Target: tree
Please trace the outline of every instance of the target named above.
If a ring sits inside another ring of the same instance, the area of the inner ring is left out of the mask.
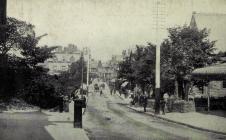
[[[8,17],[7,19],[6,34],[6,38],[4,42],[0,42],[0,74],[1,78],[0,89],[0,95],[9,98],[16,96],[27,96],[28,94],[32,94],[32,88],[34,88],[36,84],[45,85],[44,80],[40,80],[42,83],[36,82],[31,81],[36,81],[43,78],[43,76],[47,74],[47,70],[38,65],[38,64],[43,62],[47,59],[54,56],[51,51],[56,48],[46,46],[42,47],[38,47],[38,42],[41,38],[35,36],[34,25],[26,23],[26,22],[18,20],[14,18]],[[43,88],[40,88],[40,93]]]
[[[199,30],[195,28],[192,28],[188,26],[182,26],[184,27],[180,27],[170,28],[168,29],[169,33],[169,38],[165,40],[164,41],[161,45],[161,63],[162,75],[165,77],[162,79],[167,79],[171,82],[173,78],[178,84],[178,92],[179,96],[183,99],[185,99],[185,92],[186,80],[183,79],[192,72],[195,68],[199,68],[210,64],[213,63],[212,59],[213,53],[215,49],[214,47],[215,41],[211,41],[207,38],[209,33],[206,29]]]
[[[119,68],[117,76],[117,78],[126,80],[131,84],[133,84],[135,79],[134,72],[133,74],[134,70],[132,67],[132,54],[133,56],[132,52],[129,52],[128,56],[127,54],[126,56],[126,51],[123,52],[124,56],[124,60],[123,61],[119,63]]]
[[[153,44],[149,43],[148,42],[148,46],[146,46],[136,45],[136,49],[134,52],[130,51],[128,51],[127,56],[125,51],[123,52],[124,54],[124,59],[119,65],[118,78],[126,79],[130,84],[132,89],[137,85],[142,88],[143,93],[150,85],[154,85],[154,81],[155,57],[155,47]]]
[[[66,94],[66,95],[71,93],[72,91],[81,87],[82,75],[82,66],[83,68],[83,83],[86,83],[86,75],[87,71],[86,64],[82,55],[79,60],[75,62],[73,62],[70,66],[68,71],[64,72],[63,72],[58,76],[57,77],[58,81],[58,85],[57,83],[56,86],[61,93],[62,94]]]
[[[154,81],[155,59],[155,47],[152,43],[148,43],[148,46],[138,46],[137,45],[136,50],[134,53],[134,62],[132,65],[134,70],[134,74],[135,76],[136,82],[141,88],[144,93],[145,89],[146,88],[150,86],[150,85],[154,85]]]

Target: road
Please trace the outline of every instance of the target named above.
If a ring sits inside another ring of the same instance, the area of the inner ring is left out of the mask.
[[[83,127],[86,131],[90,139],[91,140],[154,140],[158,139],[175,140],[182,140],[193,139],[197,140],[218,139],[226,139],[226,136],[221,135],[197,130],[173,123],[172,123],[149,116],[142,113],[139,113],[127,108],[126,105],[122,104],[124,102],[116,95],[110,95],[106,90],[102,96],[100,96],[99,93],[89,95],[88,102],[88,106],[83,117]],[[55,129],[56,123],[49,121],[49,116],[43,113],[39,112],[34,112],[30,113],[0,113],[0,140],[55,140],[51,134],[46,128],[46,126],[50,126],[54,127],[53,132]],[[66,133],[62,131],[66,136],[71,134]],[[72,123],[70,120],[71,125],[72,128]]]
[[[157,140],[155,139],[179,140],[196,139],[194,140],[221,139],[226,139],[226,136],[198,130],[194,129],[184,126],[162,120],[140,113],[134,111],[128,108],[122,104],[122,100],[116,95],[110,95],[106,90],[104,95],[100,97],[99,93],[94,93],[89,95],[88,104],[84,117],[83,124],[84,128],[88,133],[89,138],[92,140]]]

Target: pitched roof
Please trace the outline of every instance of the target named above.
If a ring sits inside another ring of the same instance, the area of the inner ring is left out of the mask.
[[[210,79],[218,80],[222,79],[226,79],[226,63],[222,63],[224,64],[219,64],[215,65],[202,68],[195,69],[192,73],[193,78],[202,78],[207,79],[205,78]]]
[[[220,51],[226,51],[226,14],[207,13],[199,13],[193,12],[190,24],[191,27],[201,29],[206,28],[210,30],[209,39],[212,41],[216,40],[217,41],[215,47]]]

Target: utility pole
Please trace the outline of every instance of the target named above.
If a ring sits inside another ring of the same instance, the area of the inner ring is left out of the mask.
[[[7,17],[6,19],[7,15],[7,0],[0,0],[0,47],[5,48],[6,40],[6,29]],[[5,81],[6,77],[5,74],[6,76],[8,72],[7,68],[8,63],[8,59],[7,55],[2,55],[3,53],[3,51],[1,51],[0,56],[0,73],[1,81]],[[7,92],[7,89],[5,88],[2,89],[3,92]]]
[[[87,59],[87,94],[88,96],[89,88],[89,79],[90,65],[90,50],[91,49],[87,48],[87,56],[88,54]]]
[[[82,68],[81,72],[82,70],[81,75],[81,90],[82,92],[81,93],[83,94],[83,75],[84,67],[83,69],[84,61],[83,63],[84,59],[83,54],[84,48],[81,53],[81,57],[82,63],[81,61],[82,66],[80,67]]]
[[[155,34],[156,38],[156,61],[155,70],[156,68],[155,77],[155,114],[159,114],[160,112],[160,96],[161,98],[160,91],[160,80],[161,82],[160,75],[160,44],[161,44],[159,40],[160,33],[159,35],[159,33],[162,27],[164,22],[165,22],[164,19],[164,15],[165,15],[163,11],[162,12],[163,7],[165,9],[164,5],[163,0],[162,1],[160,0],[156,0],[156,4],[155,7],[156,5],[155,9],[156,7],[155,16],[155,24],[156,28],[155,26],[156,32]]]
[[[7,0],[0,0],[0,40],[2,44],[0,45],[5,45],[6,38],[5,37],[5,33],[7,18]]]

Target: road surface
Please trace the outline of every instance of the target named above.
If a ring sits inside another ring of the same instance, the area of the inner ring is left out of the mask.
[[[108,91],[105,91],[103,96],[100,96],[99,93],[94,93],[89,95],[88,106],[85,113],[83,123],[84,128],[88,133],[88,135],[91,140],[154,140],[158,139],[177,140],[181,140],[194,139],[198,140],[217,139],[226,139],[226,136],[197,130],[173,123],[172,123],[140,113],[134,111],[126,107],[126,105],[121,104],[122,100],[116,95],[110,95]]]

